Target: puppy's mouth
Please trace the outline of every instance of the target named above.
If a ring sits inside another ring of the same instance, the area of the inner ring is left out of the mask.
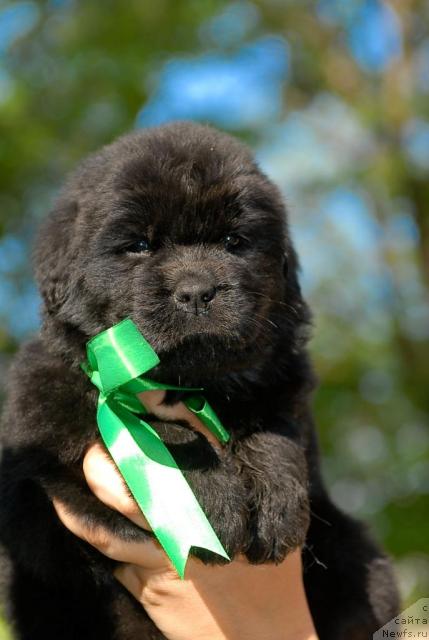
[[[150,372],[150,378],[163,383],[177,385],[183,387],[210,387],[218,381],[222,380],[225,376],[251,368],[255,361],[254,346],[243,347],[238,341],[234,344],[215,335],[194,334],[183,339],[180,345],[164,351],[157,351],[161,363]]]
[[[222,378],[226,375],[251,368],[264,352],[264,345],[269,343],[271,339],[267,330],[256,318],[261,318],[261,310],[257,301],[248,300],[244,305],[214,310],[210,308],[195,313],[190,310],[172,309],[164,309],[163,313],[151,314],[147,318],[137,313],[134,319],[145,337],[159,356],[160,364],[151,371],[151,377],[161,382],[183,386],[205,386],[213,380]]]

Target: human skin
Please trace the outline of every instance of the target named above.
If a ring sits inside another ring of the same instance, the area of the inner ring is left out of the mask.
[[[122,563],[115,571],[115,577],[143,606],[156,625],[169,640],[317,640],[305,594],[302,577],[301,554],[299,549],[290,553],[281,564],[250,565],[242,554],[226,565],[205,565],[196,558],[189,558],[186,566],[185,579],[181,580],[157,541],[125,542],[101,528],[90,528],[76,516],[67,511],[63,503],[54,498],[54,505],[61,520],[68,529],[109,557]],[[84,459],[84,472],[88,485],[96,496],[109,507],[117,510],[141,527],[150,530],[149,525],[128,492],[114,464],[101,444],[95,443],[88,450]],[[186,415],[187,409],[183,404],[159,408],[162,397],[159,392],[147,392],[142,398],[146,407],[165,418],[189,418],[193,427],[203,432],[202,426],[193,414]]]

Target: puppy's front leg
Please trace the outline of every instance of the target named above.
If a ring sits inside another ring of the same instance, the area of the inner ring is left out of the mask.
[[[247,539],[247,509],[245,488],[236,471],[235,461],[227,448],[214,447],[202,433],[193,429],[186,421],[168,422],[158,421],[146,416],[145,417],[167,446],[190,486],[197,500],[228,554],[231,558],[243,550]],[[206,563],[225,563],[222,557],[200,548],[193,548],[192,553]],[[172,500],[174,495],[172,487]]]
[[[73,476],[68,468],[54,477],[44,477],[41,483],[43,488],[51,501],[54,497],[61,501],[68,510],[83,520],[88,527],[93,528],[101,527],[125,541],[142,541],[151,536],[126,517],[127,513],[123,510],[124,515],[118,511],[107,506],[96,497],[88,486],[81,469],[75,469]],[[124,494],[129,492],[124,482]],[[106,458],[110,458],[107,451]],[[130,506],[134,502],[130,499]],[[138,511],[137,504],[134,509]],[[101,477],[100,482],[104,482]]]
[[[266,432],[254,433],[237,443],[235,453],[248,493],[250,515],[249,528],[249,543],[246,554],[250,562],[259,563],[270,561],[279,562],[292,550],[304,544],[310,518],[307,482],[307,467],[304,451],[300,445],[281,434]]]

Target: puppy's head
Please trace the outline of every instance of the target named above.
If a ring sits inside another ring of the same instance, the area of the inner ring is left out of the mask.
[[[36,274],[44,302],[44,329],[53,347],[67,357],[82,360],[86,341],[95,334],[127,317],[131,317],[161,358],[159,376],[189,384],[200,384],[229,372],[243,371],[266,364],[282,343],[296,350],[308,318],[296,278],[297,262],[288,234],[285,211],[278,191],[256,166],[247,148],[237,141],[208,127],[189,123],[176,123],[123,136],[85,161],[68,182],[55,208],[41,228],[36,249]]]

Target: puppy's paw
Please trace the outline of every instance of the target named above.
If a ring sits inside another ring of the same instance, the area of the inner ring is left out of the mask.
[[[247,489],[247,497],[250,514],[249,523],[249,537],[245,552],[249,560],[254,563],[262,563],[267,561],[280,562],[291,551],[304,543],[309,524],[309,501],[307,487],[307,468],[304,450],[298,443],[280,434],[269,432],[259,432],[253,434],[238,444],[236,450],[236,458]]]
[[[289,478],[284,487],[284,495],[265,492],[257,497],[255,506],[250,516],[250,543],[245,553],[250,563],[281,562],[289,552],[304,544],[310,520],[309,502],[307,489],[293,478]]]
[[[164,422],[150,416],[145,418],[158,433],[168,447],[178,466],[182,471],[197,500],[226,551],[231,558],[245,548],[248,540],[248,512],[246,491],[230,453],[227,449],[214,448],[202,434],[193,430],[185,421]],[[191,554],[209,564],[221,564],[227,561],[222,557],[202,548],[192,547]]]
[[[231,560],[237,554],[243,551],[248,541],[248,512],[244,487],[237,476],[233,474],[233,469],[228,469],[229,463],[224,459],[216,470],[197,475],[195,472],[187,475],[188,481],[209,521]],[[200,548],[192,548],[192,554],[207,564],[222,564],[226,562],[221,556]]]

